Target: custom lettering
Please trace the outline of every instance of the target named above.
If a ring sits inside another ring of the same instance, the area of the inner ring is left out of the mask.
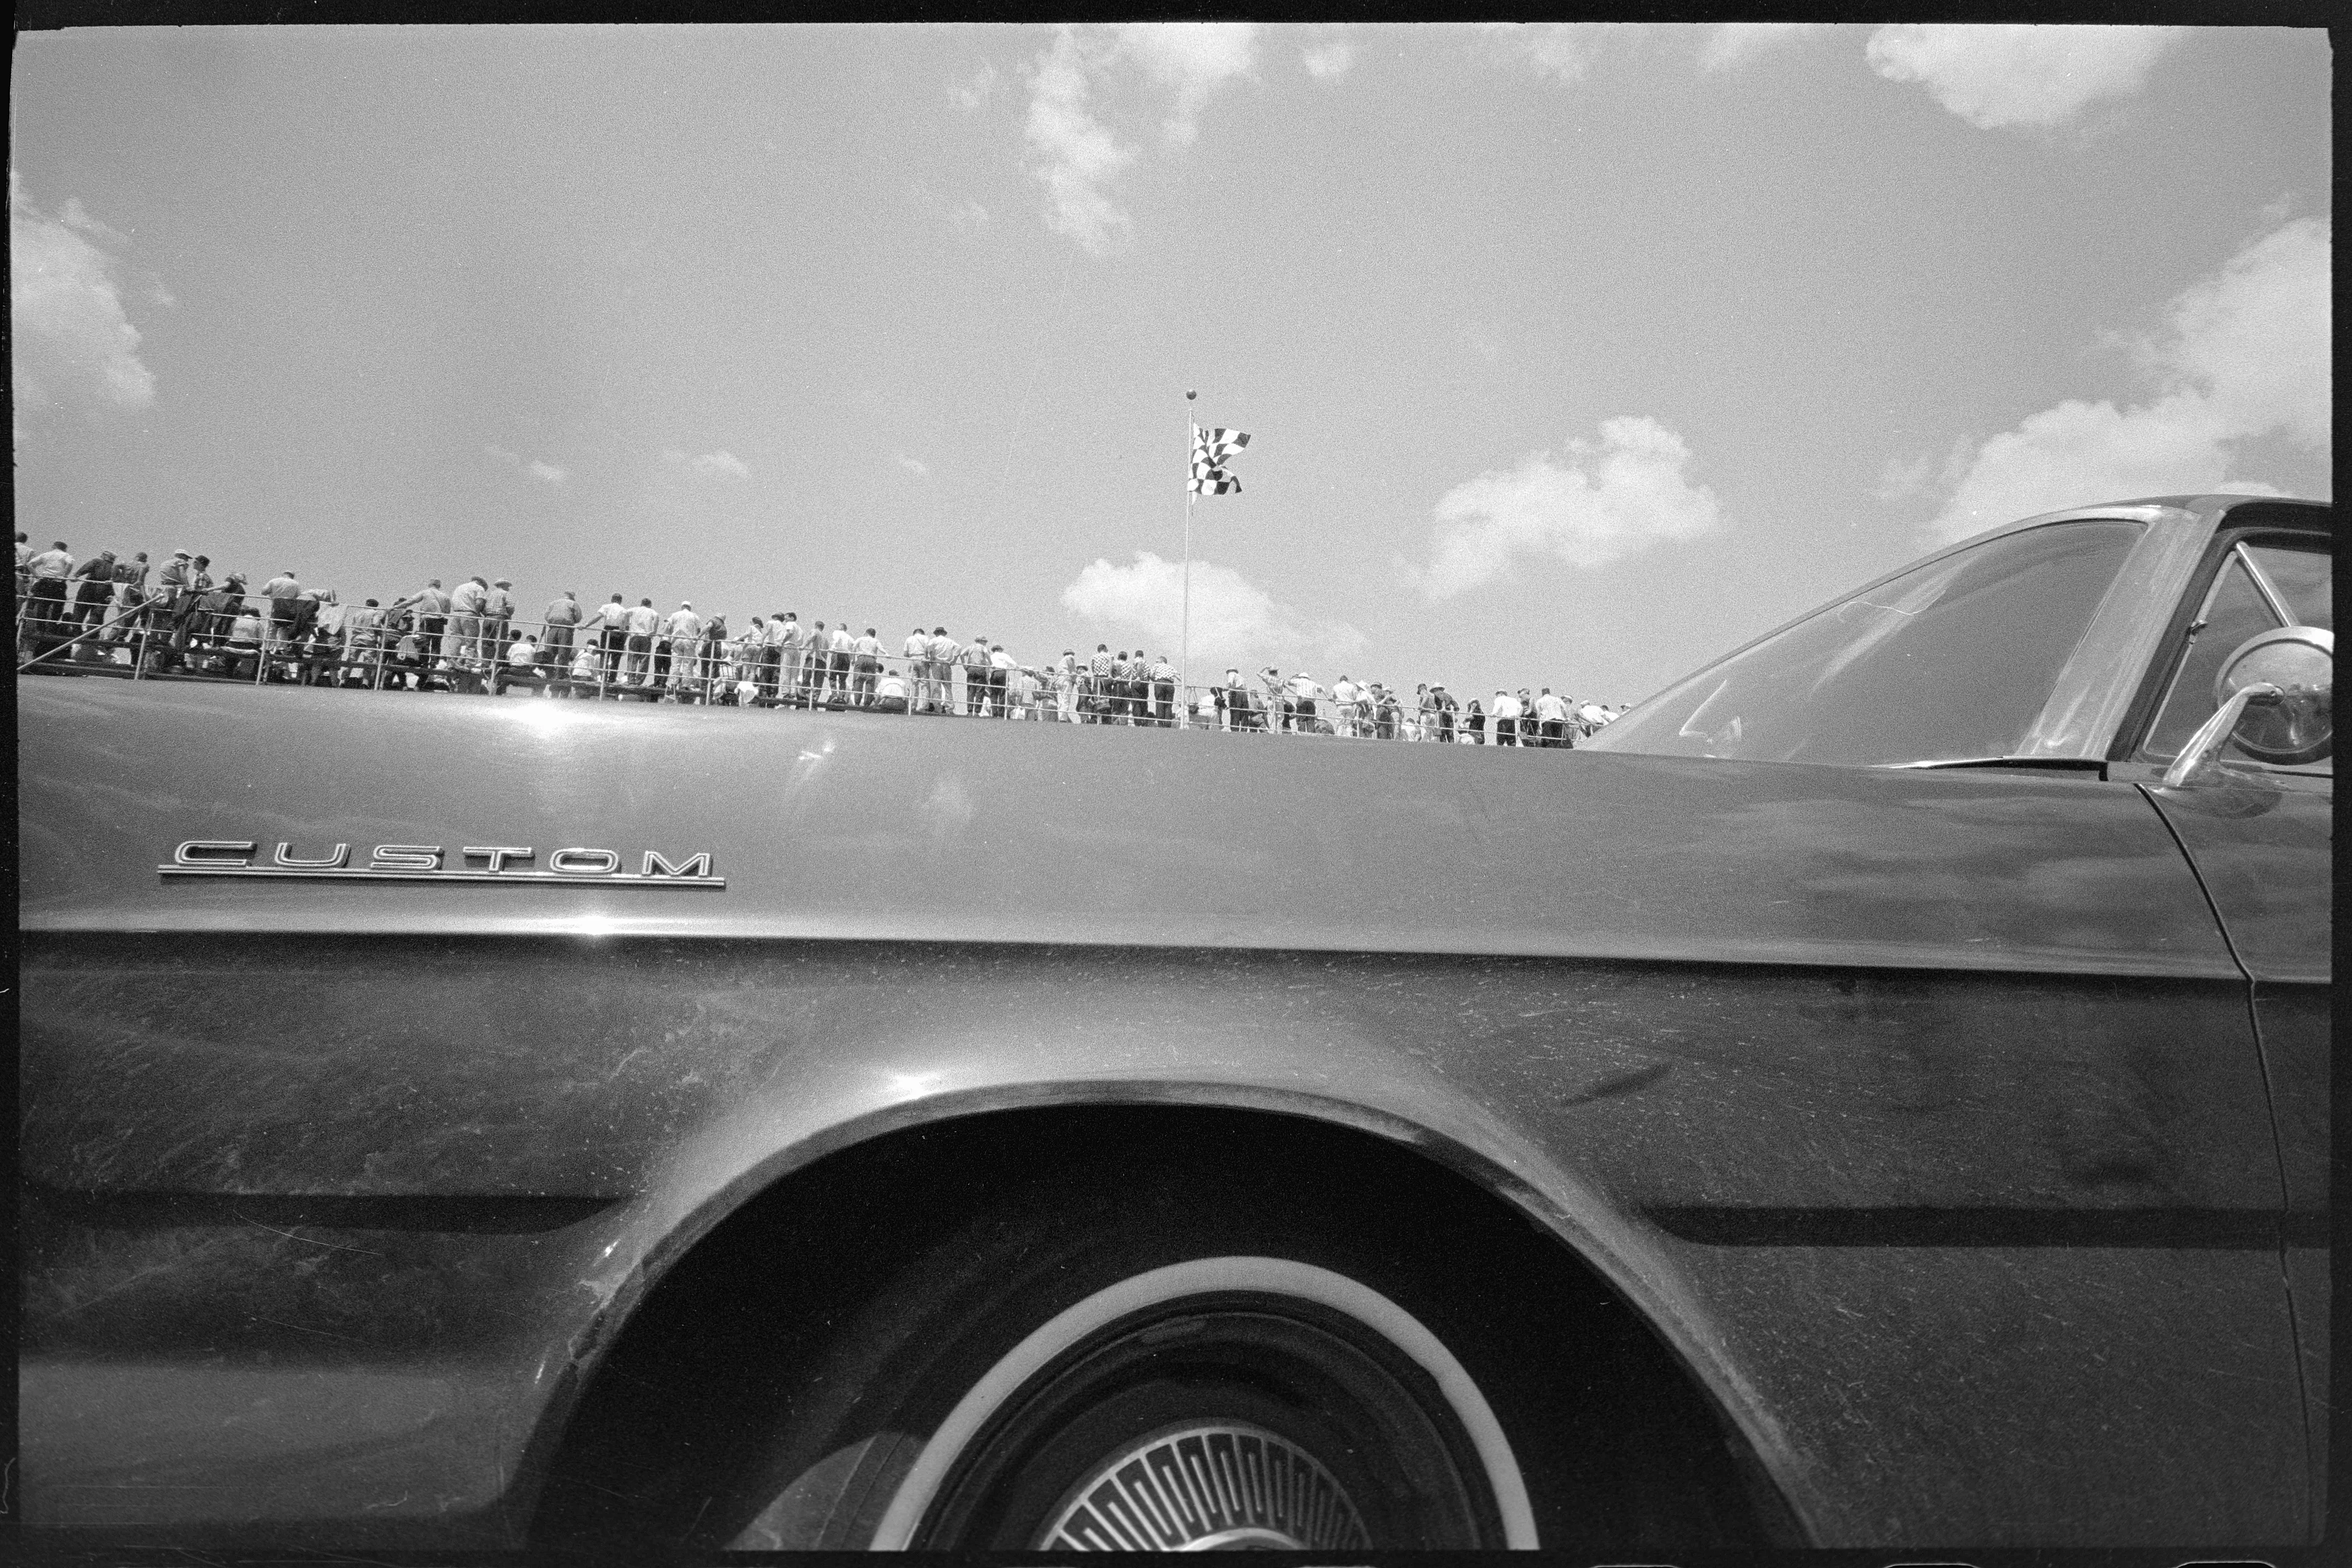
[[[460,853],[467,858],[485,858],[488,861],[487,869],[493,873],[501,871],[508,860],[529,860],[533,858],[534,850],[527,847],[465,847]]]
[[[346,864],[350,846],[344,843],[337,843],[329,856],[324,858],[295,858],[289,853],[291,847],[289,842],[280,841],[277,846],[273,859],[276,866],[297,868],[339,868]]]
[[[693,877],[707,878],[710,876],[711,855],[707,850],[687,859],[683,864],[674,865],[659,853],[649,850],[645,853],[641,876],[650,879],[658,875],[667,877]]]
[[[256,847],[255,841],[215,841],[195,840],[183,842],[175,849],[173,858],[175,864],[184,866],[247,865]]]
[[[551,854],[548,862],[550,869],[555,872],[574,875],[610,875],[618,869],[621,858],[616,853],[601,848],[572,847],[560,849]]]
[[[371,869],[436,870],[440,868],[441,846],[429,847],[408,845],[379,845],[373,848]]]

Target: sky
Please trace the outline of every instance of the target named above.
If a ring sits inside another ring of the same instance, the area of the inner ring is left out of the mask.
[[[1619,704],[1929,548],[2044,509],[2200,489],[2331,497],[2329,44],[2315,29],[1785,25],[1264,26],[1239,25],[105,28],[19,35],[12,62],[10,178],[16,508],[37,545],[205,552],[255,584],[284,568],[352,603],[477,574],[510,577],[527,615],[560,592],[815,620],[993,637],[1027,663],[1097,644],[1179,654],[1190,516],[1189,677],[1263,667],[1474,693],[1525,685]],[[1237,494],[1186,499],[1192,421],[1250,432]]]

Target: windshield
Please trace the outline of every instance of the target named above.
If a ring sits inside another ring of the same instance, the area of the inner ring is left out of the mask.
[[[2141,531],[2142,524],[2120,519],[2049,524],[1998,538],[1927,562],[1824,608],[1681,681],[1604,729],[1590,744],[1593,750],[1864,765],[2020,755],[2063,668]]]

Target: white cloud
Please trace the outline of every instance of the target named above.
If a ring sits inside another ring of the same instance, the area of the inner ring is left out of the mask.
[[[1091,254],[1107,254],[1129,230],[1129,217],[1109,196],[1106,187],[1136,156],[1135,149],[1122,142],[1090,113],[1087,64],[1076,34],[1065,27],[1032,70],[1033,94],[1024,132],[1033,155],[1031,172],[1045,188],[1048,199],[1047,227],[1073,239]]]
[[[1541,74],[1563,82],[1576,81],[1585,75],[1593,44],[1599,40],[1601,24],[1484,24],[1490,33],[1505,41],[1506,47]]]
[[[561,485],[569,478],[569,470],[539,459],[526,461],[520,454],[493,444],[486,444],[483,448],[485,454],[541,482],[553,486]]]
[[[1328,81],[1340,79],[1350,72],[1359,56],[1359,47],[1353,39],[1343,34],[1320,39],[1302,47],[1301,60],[1307,73],[1317,80]]]
[[[2126,497],[2217,489],[2275,494],[2272,486],[2231,472],[2242,443],[2272,437],[2322,452],[2332,440],[2332,235],[2325,220],[2305,217],[2263,237],[2173,300],[2164,336],[2141,342],[2137,357],[2156,383],[2152,400],[2128,408],[2108,401],[2069,400],[2033,415],[1979,447],[1927,531],[1937,539],[1957,538],[2043,510]]]
[[[1490,471],[1455,487],[1437,502],[1433,563],[1424,571],[1407,566],[1405,574],[1433,599],[1453,597],[1499,575],[1516,555],[1549,554],[1580,566],[1597,567],[1660,541],[1696,537],[1719,528],[1722,511],[1712,490],[1688,483],[1689,449],[1678,435],[1647,416],[1619,416],[1601,423],[1600,442],[1571,440],[1564,462],[1538,452],[1509,471]]]
[[[992,63],[983,62],[975,75],[955,90],[955,98],[966,110],[974,110],[983,106],[993,94],[999,83],[999,74]]]
[[[1869,39],[1865,55],[1877,73],[1894,81],[1920,81],[1944,108],[1977,127],[2053,126],[2067,121],[2094,102],[2137,94],[2158,60],[2185,37],[2187,28],[2161,26],[2022,25],[1911,25],[1881,26]]]
[[[677,447],[666,447],[660,456],[670,465],[694,474],[707,477],[726,476],[735,478],[748,477],[750,470],[747,465],[729,452],[722,450],[693,456]]]
[[[1361,656],[1368,643],[1360,630],[1343,621],[1318,621],[1275,599],[1233,569],[1197,560],[1192,563],[1190,626],[1193,670],[1235,665],[1251,669],[1268,660],[1292,665],[1312,658],[1334,667]],[[1178,655],[1183,603],[1182,565],[1140,551],[1131,565],[1116,566],[1099,558],[1062,592],[1060,602],[1067,609],[1108,629],[1142,633],[1151,652]]]
[[[1700,55],[1699,67],[1709,74],[1731,70],[1765,53],[1794,42],[1810,34],[1822,30],[1822,24],[1799,23],[1724,23],[1710,27]]]
[[[155,396],[155,378],[137,353],[141,336],[124,311],[119,279],[126,237],[89,216],[77,199],[69,199],[55,219],[35,208],[12,168],[9,180],[13,362],[19,437],[26,411],[71,402],[100,408],[135,409],[149,406]]]
[[[901,453],[894,455],[896,462],[904,468],[919,477],[928,477],[931,471],[929,466],[922,460]]]
[[[1254,24],[1135,24],[1084,34],[1064,26],[1028,71],[1031,97],[1024,128],[1031,173],[1046,190],[1048,228],[1070,237],[1093,255],[1108,254],[1130,232],[1130,218],[1111,194],[1114,183],[1139,155],[1139,150],[1098,116],[1094,106],[1120,64],[1136,67],[1172,97],[1171,111],[1161,127],[1167,141],[1181,147],[1197,138],[1201,110],[1224,83],[1255,69],[1258,33]]]
[[[1173,111],[1163,129],[1171,142],[1187,145],[1197,137],[1199,110],[1225,81],[1250,73],[1255,64],[1256,25],[1245,23],[1139,23],[1123,26],[1117,34],[1120,47],[1177,95]]]

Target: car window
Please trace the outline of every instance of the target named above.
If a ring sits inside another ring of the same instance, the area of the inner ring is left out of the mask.
[[[1778,761],[1872,764],[2018,754],[2063,668],[2143,528],[2135,521],[2095,520],[2027,529],[1938,558],[1843,600],[1672,687],[1594,737],[1593,749]]]
[[[2252,636],[2290,623],[2332,627],[2332,558],[2325,552],[2266,544],[2240,546],[2225,557],[2194,623],[2190,641],[2139,756],[2147,761],[2169,762],[2217,707],[2214,680],[2227,658]],[[2258,583],[2246,557],[2262,574]],[[2232,745],[2225,754],[2242,757]]]
[[[2264,580],[2292,616],[2294,624],[2332,629],[2332,555],[2318,550],[2301,550],[2281,545],[2249,543],[2243,548]]]

